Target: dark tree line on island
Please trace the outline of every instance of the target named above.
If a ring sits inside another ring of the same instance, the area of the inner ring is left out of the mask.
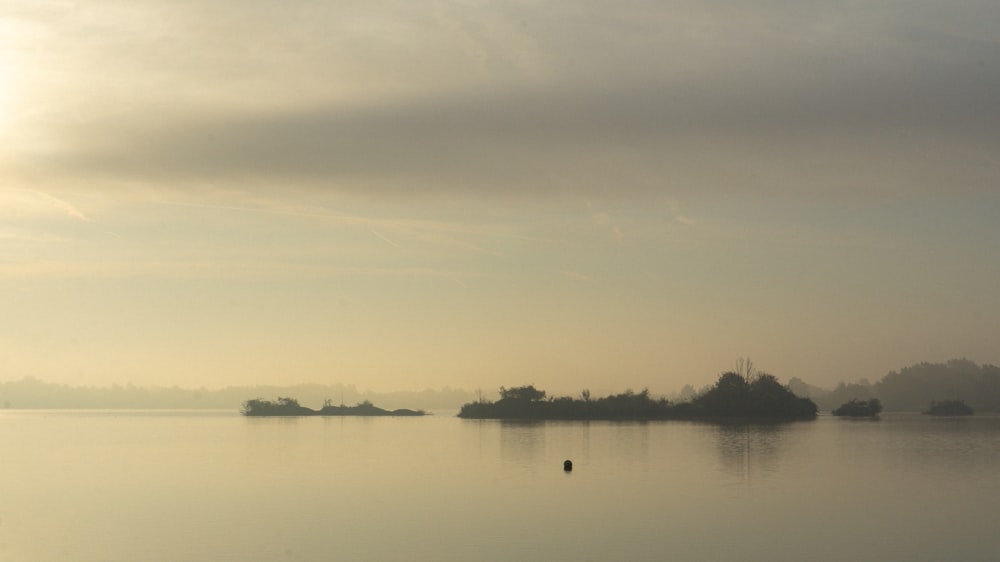
[[[962,400],[945,400],[941,401],[933,401],[928,409],[922,413],[929,415],[948,416],[965,416],[974,414],[973,409]]]
[[[630,420],[725,418],[783,419],[789,420],[816,418],[817,406],[809,398],[800,398],[771,375],[754,371],[750,362],[740,361],[737,371],[724,373],[708,391],[688,401],[673,403],[664,398],[653,398],[646,388],[638,393],[630,391],[601,398],[593,398],[588,390],[584,390],[579,398],[563,397],[546,397],[546,392],[531,385],[500,389],[501,398],[495,402],[481,400],[463,405],[458,416],[462,418],[493,419],[593,419]]]
[[[858,417],[877,417],[882,410],[881,402],[876,397],[869,400],[862,400],[852,399],[832,411],[833,416]],[[965,416],[974,414],[973,409],[962,400],[945,400],[941,401],[932,401],[929,408],[922,413],[927,415],[944,416]]]
[[[330,400],[326,401],[321,409],[317,411],[307,407],[301,406],[295,398],[280,397],[275,401],[260,399],[252,399],[244,402],[240,412],[244,415],[253,417],[276,416],[421,416],[426,414],[423,410],[399,409],[390,411],[378,407],[366,400],[354,406],[333,406]]]
[[[852,399],[832,411],[833,416],[860,417],[876,417],[882,410],[882,404],[876,397],[869,400],[862,400]]]

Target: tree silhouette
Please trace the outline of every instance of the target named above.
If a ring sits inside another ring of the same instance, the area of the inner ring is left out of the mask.
[[[528,401],[538,401],[544,399],[546,395],[546,391],[537,389],[532,385],[509,388],[501,386],[500,389],[501,400]]]

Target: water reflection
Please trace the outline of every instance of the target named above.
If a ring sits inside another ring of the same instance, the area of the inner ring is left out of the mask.
[[[650,422],[642,421],[623,421],[619,422],[611,422],[611,443],[612,449],[618,458],[628,459],[635,462],[645,462],[649,459],[650,443]]]
[[[655,440],[650,434],[655,432],[656,422],[619,421],[591,421],[583,420],[565,421],[543,420],[498,420],[500,451],[504,461],[524,465],[552,463],[554,458],[560,463],[567,458],[585,462],[589,460],[592,443],[605,452],[601,463],[616,463],[643,464],[649,460]]]
[[[952,420],[889,414],[880,421],[856,423],[826,415],[815,421],[774,425],[689,422],[509,422],[449,419],[245,419],[235,415],[175,417],[0,412],[0,472],[0,559],[45,562],[123,560],[152,561],[223,559],[252,561],[353,559],[388,560],[848,560],[999,560],[995,500],[1000,497],[1000,417]],[[573,475],[563,473],[561,463],[573,459]]]
[[[500,441],[501,455],[503,460],[525,465],[532,464],[542,456],[545,443],[545,426],[546,422],[537,420],[501,420],[500,425]]]
[[[714,432],[720,460],[719,466],[729,475],[737,478],[739,482],[748,486],[758,479],[777,472],[781,467],[780,457],[784,451],[784,440],[788,423],[731,423],[721,422],[714,424]]]
[[[890,464],[926,471],[946,473],[954,471],[993,470],[1000,464],[1000,416],[983,416],[947,418],[904,414],[888,416],[883,423],[883,446],[888,454]]]

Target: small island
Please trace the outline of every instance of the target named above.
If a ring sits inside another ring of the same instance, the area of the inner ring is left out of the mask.
[[[877,417],[882,410],[882,404],[876,397],[869,400],[862,400],[852,399],[832,411],[833,416],[856,417]]]
[[[773,376],[768,374],[727,372],[722,375],[713,387],[703,394],[685,402],[672,403],[663,398],[654,399],[646,389],[638,393],[630,391],[601,398],[592,398],[588,390],[584,390],[579,398],[563,397],[546,397],[546,392],[531,385],[511,388],[500,387],[500,400],[493,402],[481,400],[463,405],[457,417],[478,419],[598,420],[718,419],[792,420],[815,419],[818,407],[809,399],[797,396]]]
[[[279,397],[276,402],[262,399],[252,399],[244,402],[240,411],[243,415],[254,417],[277,416],[421,416],[426,415],[426,411],[408,409],[386,410],[375,406],[367,400],[354,406],[333,406],[328,399],[320,410],[315,410],[300,405],[295,398]]]
[[[974,414],[974,410],[962,400],[945,400],[941,401],[932,401],[929,409],[922,414],[938,416],[968,416]]]

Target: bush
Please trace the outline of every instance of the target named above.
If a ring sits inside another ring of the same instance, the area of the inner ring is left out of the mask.
[[[878,415],[882,410],[882,404],[876,397],[869,400],[862,400],[852,399],[832,411],[832,414],[836,416],[861,417],[873,417]]]

